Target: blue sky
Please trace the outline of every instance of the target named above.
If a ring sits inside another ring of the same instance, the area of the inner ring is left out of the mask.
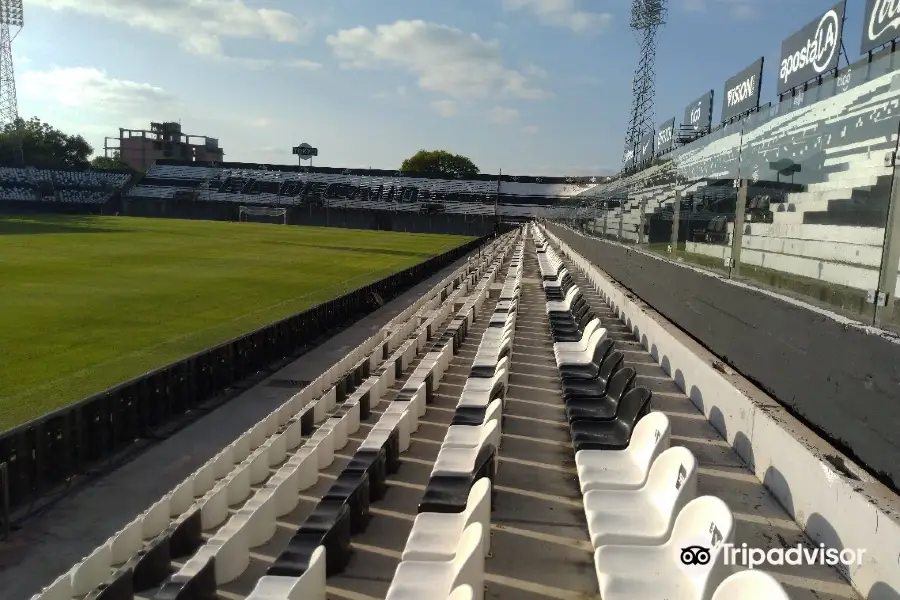
[[[186,133],[218,137],[228,160],[292,165],[291,146],[307,141],[320,149],[319,166],[394,168],[419,148],[442,148],[470,156],[484,172],[544,175],[591,175],[618,171],[630,105],[631,81],[638,57],[637,44],[629,28],[630,0],[25,0],[26,24],[14,44],[21,116],[35,115],[69,133],[81,133],[98,149],[122,127],[147,128],[151,120],[180,120]],[[766,58],[762,101],[773,100],[781,40],[831,6],[832,0],[670,0],[668,24],[662,29],[658,46],[656,124],[682,114],[686,104],[711,88],[716,92],[714,119],[719,117],[723,81],[763,54]],[[845,45],[851,62],[857,59],[863,0],[848,0]]]

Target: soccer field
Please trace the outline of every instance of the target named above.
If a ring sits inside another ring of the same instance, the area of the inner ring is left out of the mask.
[[[0,217],[0,432],[164,365],[396,272],[469,241],[469,237],[273,225],[117,217]]]

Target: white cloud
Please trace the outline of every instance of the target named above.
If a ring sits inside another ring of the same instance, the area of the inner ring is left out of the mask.
[[[222,38],[244,38],[267,39],[282,43],[295,43],[307,39],[313,28],[312,21],[304,21],[284,11],[266,8],[251,8],[242,0],[156,0],[149,2],[141,0],[28,0],[33,4],[60,11],[69,10],[93,15],[124,23],[131,26],[178,38],[183,48],[194,54],[213,57],[223,55]]]
[[[379,25],[374,30],[364,27],[341,30],[327,37],[327,42],[344,68],[366,69],[386,66],[403,68],[418,77],[418,85],[427,91],[440,93],[456,99],[482,99],[500,96],[529,99],[538,99],[548,96],[546,92],[530,84],[526,74],[504,66],[498,41],[487,41],[474,34],[467,34],[459,29],[422,21],[401,21],[388,25]]]
[[[683,0],[683,5],[684,9],[690,12],[704,12],[710,9],[712,4],[716,8],[720,7],[725,9],[732,17],[742,20],[751,19],[757,16],[757,7],[753,4],[751,0]]]
[[[578,9],[576,0],[502,0],[503,8],[508,11],[527,10],[532,11],[543,24],[551,26],[567,28],[575,32],[598,32],[604,30],[611,22],[613,17],[610,13],[602,12],[592,12]]]
[[[520,114],[518,110],[512,108],[500,107],[495,107],[489,111],[488,116],[489,120],[493,123],[502,124],[510,123],[518,119]]]
[[[522,132],[527,135],[535,135],[540,132],[539,131],[539,127],[538,127],[534,125],[528,125],[522,128]]]
[[[142,83],[111,77],[104,72],[94,68],[75,67],[77,68],[54,68],[48,71],[25,71],[18,78],[17,85],[19,98],[22,105],[27,106],[29,102],[45,103],[50,102],[65,107],[96,110],[106,113],[123,114],[145,111],[164,111],[172,107],[174,99],[170,94],[161,88],[148,83]]]
[[[287,62],[285,66],[303,70],[318,70],[322,68],[322,64],[318,62],[302,59],[295,59]]]
[[[452,117],[459,114],[459,108],[456,102],[452,100],[444,99],[432,103],[433,108],[443,117]]]

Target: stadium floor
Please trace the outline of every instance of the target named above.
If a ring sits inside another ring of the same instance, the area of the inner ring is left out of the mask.
[[[486,598],[522,599],[555,598],[569,600],[597,597],[596,579],[560,391],[533,244],[526,245],[525,270],[516,327],[497,478],[495,509],[491,516],[492,542],[485,575]],[[667,413],[672,423],[672,443],[688,447],[700,464],[697,494],[716,494],[732,508],[737,524],[734,544],[766,549],[810,544],[808,539],[693,405],[579,275],[575,278],[612,338],[626,354],[626,364],[638,372],[637,384],[654,391],[654,408]],[[438,388],[435,403],[429,404],[398,473],[390,478],[387,497],[370,508],[372,519],[366,531],[353,538],[354,555],[344,573],[327,579],[330,600],[367,600],[384,598],[408,534],[433,463],[485,327],[484,318],[473,327]],[[379,415],[378,409],[335,457],[334,463],[320,474],[319,483],[304,492],[297,510],[280,519],[279,532],[266,544],[251,551],[251,564],[238,579],[220,587],[217,594],[221,600],[242,600],[285,545],[298,524],[332,482]],[[794,600],[854,599],[859,597],[832,567],[816,566],[767,566]],[[419,361],[411,363],[393,389],[399,389],[415,368]],[[482,315],[490,314],[495,302],[490,299],[481,310]]]

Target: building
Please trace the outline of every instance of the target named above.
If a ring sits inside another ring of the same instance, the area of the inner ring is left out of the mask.
[[[225,152],[219,147],[218,139],[200,135],[183,134],[180,122],[151,122],[149,130],[140,130],[119,128],[119,138],[106,137],[104,148],[107,157],[117,153],[124,162],[136,170],[145,171],[158,159],[169,158],[191,161],[222,161]]]

